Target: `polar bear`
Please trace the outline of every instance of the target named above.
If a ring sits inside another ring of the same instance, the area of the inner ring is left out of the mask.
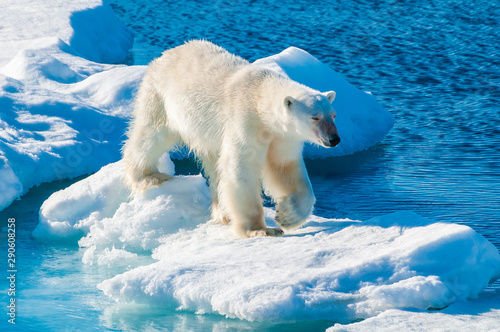
[[[334,121],[336,114],[331,104],[335,97],[335,91],[322,93],[298,83],[276,72],[249,62],[208,41],[195,40],[164,52],[162,56],[150,63],[137,95],[132,119],[123,149],[126,182],[134,194],[168,180],[172,177],[158,172],[158,158],[177,144],[185,144],[200,160],[209,184],[212,196],[211,212],[213,220],[226,223],[231,222],[242,237],[282,235],[283,231],[279,228],[267,228],[264,219],[261,182],[266,192],[276,201],[276,220],[282,228],[289,229],[299,227],[312,212],[315,198],[302,157],[303,144],[306,140],[328,148],[338,145],[340,140]]]

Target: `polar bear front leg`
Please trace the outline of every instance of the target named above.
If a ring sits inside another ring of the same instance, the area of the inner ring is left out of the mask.
[[[260,178],[266,151],[260,151],[259,147],[255,146],[247,146],[243,145],[228,147],[222,151],[221,157],[218,164],[220,179],[218,189],[219,202],[227,213],[238,234],[242,237],[269,236],[278,236],[283,234],[282,230],[278,228],[270,228],[266,227],[264,216],[264,210],[262,204]]]
[[[274,161],[268,160],[266,166],[264,173],[264,185],[266,190],[274,199],[277,203],[275,220],[283,227],[287,229],[292,229],[301,226],[312,213],[315,202],[315,198],[309,178],[303,160],[302,159],[294,161],[289,161],[277,164],[275,160]]]

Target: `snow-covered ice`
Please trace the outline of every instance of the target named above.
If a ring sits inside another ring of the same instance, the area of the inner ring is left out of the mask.
[[[120,149],[127,120],[130,116],[134,96],[145,71],[145,66],[111,65],[125,59],[133,39],[132,33],[116,18],[110,7],[99,0],[85,1],[38,3],[27,0],[22,0],[9,5],[9,11],[0,12],[1,27],[0,41],[4,47],[0,50],[0,106],[3,111],[0,115],[0,211],[35,185],[64,178],[71,178],[96,171],[102,166],[120,159]],[[304,155],[311,158],[348,154],[365,149],[381,140],[393,126],[393,116],[379,105],[373,96],[355,88],[334,71],[303,50],[291,47],[280,54],[256,61],[321,91],[337,90],[335,105],[338,115],[337,121],[343,142],[335,149],[326,149],[307,145]],[[181,149],[172,155],[176,158],[186,158],[186,151]],[[51,17],[49,25],[46,17]]]
[[[444,309],[439,311],[409,310],[402,310],[394,309],[388,310],[376,316],[357,323],[344,325],[338,324],[328,329],[327,332],[372,331],[389,332],[412,331],[447,331],[451,332],[460,331],[500,331],[500,290],[496,292],[486,293],[481,295],[478,299],[471,301],[455,303]]]
[[[144,73],[144,67],[103,64],[123,61],[132,45],[133,35],[115,16],[110,7],[98,0],[86,1],[62,1],[38,2],[20,0],[8,5],[9,10],[0,12],[1,29],[0,34],[0,106],[2,110],[0,116],[0,211],[33,186],[63,178],[68,178],[97,171],[101,166],[120,159],[119,147],[134,93]]]
[[[1,27],[0,34],[0,44],[3,46],[0,51],[0,67],[2,67],[21,51],[25,49],[31,49],[33,45],[38,43],[44,39],[57,38],[71,47],[69,52],[95,62],[114,63],[120,62],[127,56],[128,50],[132,45],[133,35],[117,18],[111,8],[100,0],[74,0],[70,2],[62,0],[41,1],[25,0],[11,1],[1,0],[3,11],[0,14]]]
[[[202,313],[212,313],[253,321],[333,320],[346,323],[375,316],[390,309],[441,309],[455,302],[475,298],[494,279],[500,276],[500,256],[497,249],[483,237],[467,226],[434,222],[410,212],[400,212],[379,217],[364,222],[351,220],[333,220],[312,216],[304,227],[277,238],[238,239],[229,226],[216,224],[209,220],[210,194],[202,176],[180,176],[130,199],[121,180],[122,165],[121,161],[104,167],[97,173],[51,196],[40,209],[40,223],[34,233],[36,237],[48,239],[68,238],[86,248],[83,259],[85,263],[111,266],[127,264],[133,269],[102,282],[98,286],[103,292],[118,301],[150,304]],[[273,221],[274,210],[266,208],[268,226],[276,226]],[[166,171],[173,173],[167,154],[163,163]],[[139,267],[142,256],[157,261]]]

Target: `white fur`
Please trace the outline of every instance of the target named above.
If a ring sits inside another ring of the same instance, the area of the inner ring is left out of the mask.
[[[277,235],[282,234],[282,230],[265,228],[261,196],[261,179],[266,190],[277,202],[277,221],[285,228],[299,227],[312,212],[315,199],[302,157],[303,142],[307,140],[321,145],[335,131],[334,120],[335,115],[331,103],[335,96],[334,92],[320,93],[269,70],[252,64],[207,41],[192,41],[168,51],[150,64],[137,96],[134,113],[123,152],[125,163],[126,180],[134,194],[171,178],[158,172],[158,158],[177,143],[186,144],[202,162],[212,193],[212,218],[221,222],[232,222],[242,236]]]

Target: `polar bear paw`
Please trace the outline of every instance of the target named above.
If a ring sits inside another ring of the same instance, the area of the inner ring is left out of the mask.
[[[303,222],[303,220],[298,218],[294,213],[289,210],[277,210],[275,218],[275,220],[278,224],[287,229],[299,227]]]
[[[222,224],[228,224],[230,223],[230,219],[223,211],[219,205],[213,202],[211,208],[211,219],[217,223]]]
[[[284,234],[283,230],[282,230],[279,228],[264,228],[266,229],[254,230],[250,230],[246,232],[246,235],[249,237],[270,236],[280,236]]]
[[[154,173],[145,177],[143,180],[148,186],[148,187],[161,185],[164,182],[170,180],[174,177],[172,176],[167,174],[161,173]]]
[[[161,173],[154,173],[143,177],[142,179],[137,182],[133,182],[133,188],[135,193],[140,192],[142,192],[149,188],[160,185],[164,182],[173,179],[173,176],[167,174]]]
[[[312,211],[313,202],[302,202],[304,201],[297,202],[297,198],[293,196],[289,196],[277,205],[276,211],[275,220],[278,224],[287,229],[297,228],[303,224]]]

